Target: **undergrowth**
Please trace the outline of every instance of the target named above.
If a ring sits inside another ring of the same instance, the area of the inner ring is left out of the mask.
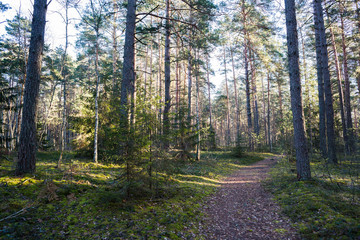
[[[284,213],[294,221],[302,239],[360,239],[360,192],[359,171],[360,164],[348,161],[343,161],[340,166],[325,165],[321,159],[312,158],[311,168],[313,177],[312,181],[297,181],[295,167],[295,163],[290,163],[288,158],[283,158],[272,170],[271,175],[271,179],[264,184],[272,192],[279,203],[282,207]]]
[[[8,159],[0,161],[0,239],[195,239],[200,239],[198,230],[202,220],[201,203],[205,197],[214,192],[220,184],[220,179],[228,175],[233,171],[272,155],[257,153],[247,153],[241,158],[235,158],[230,152],[218,151],[216,152],[204,152],[201,161],[180,161],[175,159],[167,162],[166,167],[161,167],[155,174],[156,181],[152,190],[142,187],[144,183],[138,182],[132,187],[133,191],[130,199],[124,191],[124,187],[118,180],[125,168],[122,164],[95,164],[87,159],[75,159],[75,154],[67,153],[61,169],[55,168],[59,154],[43,152],[38,154],[37,170],[35,174],[29,174],[20,178],[13,176],[13,162]]]

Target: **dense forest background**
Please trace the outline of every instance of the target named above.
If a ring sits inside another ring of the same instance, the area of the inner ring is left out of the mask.
[[[65,34],[57,47],[44,43],[36,118],[36,138],[38,150],[60,150],[59,166],[64,152],[73,151],[98,161],[117,161],[123,153],[126,142],[133,141],[130,155],[139,154],[144,158],[149,158],[160,151],[176,150],[181,157],[200,158],[200,149],[214,149],[218,147],[236,147],[251,150],[284,151],[293,152],[293,130],[289,86],[284,21],[279,12],[284,10],[282,4],[263,1],[222,2],[216,5],[210,1],[150,1],[137,3],[135,15],[133,56],[128,56],[126,52],[126,16],[129,12],[129,3],[105,1],[58,1],[61,7],[56,14],[60,14],[62,21],[57,24]],[[317,48],[314,29],[312,2],[302,1],[296,5],[298,32],[300,73],[302,90],[301,95],[302,99],[307,147],[310,153],[320,152],[331,161],[336,162],[335,153],[348,155],[354,153],[359,129],[359,63],[358,42],[359,34],[358,1],[328,1],[324,3],[323,16],[326,32],[329,83],[318,77],[322,70],[317,61]],[[30,15],[19,8],[14,18],[2,22],[6,32],[1,39],[1,145],[3,153],[16,151],[19,145],[27,66],[31,27]],[[120,124],[126,107],[132,123],[131,133]],[[215,93],[210,78],[216,67],[222,72],[216,76],[219,87]],[[126,60],[132,57],[129,76]],[[2,11],[7,12],[9,6],[2,4]],[[190,152],[196,148],[196,154],[192,157]],[[75,35],[69,36],[69,27]],[[333,117],[326,115],[333,111]]]

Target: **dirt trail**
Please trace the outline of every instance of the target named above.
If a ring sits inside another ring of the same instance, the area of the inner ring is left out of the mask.
[[[206,239],[232,240],[239,239],[262,239],[297,239],[295,230],[291,225],[289,220],[280,214],[280,207],[272,200],[272,196],[262,188],[260,181],[265,179],[272,165],[276,163],[276,159],[266,159],[249,166],[243,168],[224,180],[221,188],[207,202],[204,206],[204,211],[207,216],[205,223],[206,229],[202,230]]]

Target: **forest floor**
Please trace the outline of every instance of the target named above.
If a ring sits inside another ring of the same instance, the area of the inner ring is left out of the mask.
[[[162,159],[153,163],[152,189],[145,175],[132,183],[131,197],[126,195],[126,183],[120,180],[126,171],[125,164],[121,162],[112,162],[95,164],[89,159],[78,158],[74,153],[67,153],[61,168],[56,168],[59,152],[39,152],[36,173],[25,175],[21,177],[14,176],[14,164],[11,157],[1,159],[0,164],[0,239],[155,239],[208,239],[201,234],[201,230],[205,225],[204,221],[203,202],[222,185],[222,180],[236,171],[257,162],[275,155],[264,153],[246,153],[240,158],[236,157],[229,151],[204,152],[200,161],[189,160],[183,161],[173,158]],[[147,168],[137,171],[146,174]]]
[[[221,240],[244,239],[298,239],[296,232],[289,219],[281,214],[281,209],[274,201],[268,191],[265,190],[262,183],[268,176],[270,169],[276,162],[277,158],[269,158],[240,169],[222,181],[222,186],[207,202],[204,206],[204,210],[206,218],[206,227],[203,229],[206,239],[223,239]]]
[[[14,163],[11,156],[0,158],[0,239],[173,239],[293,239],[298,237],[302,239],[360,239],[360,162],[355,159],[343,159],[339,165],[333,166],[324,164],[324,160],[313,158],[311,164],[313,176],[313,181],[302,182],[296,181],[295,160],[267,153],[245,153],[241,158],[235,157],[231,151],[203,152],[200,161],[184,161],[171,157],[153,162],[152,188],[146,176],[148,168],[138,169],[143,176],[133,181],[130,196],[126,194],[126,182],[120,181],[126,170],[124,162],[111,162],[95,164],[90,159],[78,158],[75,153],[66,153],[62,168],[56,168],[59,152],[39,152],[37,159],[37,171],[33,174],[27,174],[21,177],[14,176]],[[283,213],[291,219],[293,225],[282,214]]]

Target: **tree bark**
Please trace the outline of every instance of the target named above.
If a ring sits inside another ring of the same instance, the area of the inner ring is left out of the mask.
[[[238,96],[237,85],[237,81],[235,71],[233,52],[232,48],[230,51],[231,51],[232,68],[234,85],[235,104],[236,110],[236,145],[239,146],[240,146],[240,113]]]
[[[163,115],[163,129],[164,136],[168,137],[170,132],[170,125],[169,114],[171,105],[170,88],[171,81],[170,76],[170,19],[169,21],[170,15],[170,0],[166,0],[166,15],[165,36],[165,60],[164,64],[165,68],[165,100],[164,98],[165,103]],[[166,150],[169,146],[168,141],[166,140],[164,144]]]
[[[271,110],[270,105],[270,75],[268,72],[267,79],[267,111],[268,133],[268,141],[270,148],[270,152],[272,152],[272,148],[271,133],[270,115]]]
[[[294,140],[296,152],[296,158],[297,174],[298,180],[307,180],[311,179],[310,165],[308,156],[308,152],[305,134],[304,121],[304,116],[302,102],[301,86],[299,64],[299,55],[298,42],[297,27],[295,5],[295,0],[285,0],[286,26],[287,32],[288,62],[290,81],[291,105],[293,116],[294,136]]]
[[[210,128],[212,128],[212,114],[211,97],[211,89],[210,76],[209,61],[209,57],[207,56],[206,64],[208,65],[206,65],[207,71],[206,75],[207,77],[208,93],[209,115]]]
[[[321,50],[319,28],[315,27],[316,52],[317,70],[318,91],[319,107],[319,125],[320,147],[320,151],[323,158],[327,158],[327,150],[326,129],[326,123],[325,102],[324,87],[323,74],[322,65]],[[316,22],[317,17],[314,14],[314,21]]]
[[[199,99],[200,95],[199,82],[199,66],[198,61],[197,61],[199,57],[199,53],[195,51],[196,65],[196,125],[197,135],[196,154],[196,160],[198,160],[199,162],[201,155],[201,142],[200,125],[200,116]]]
[[[331,26],[330,28],[331,39],[331,43],[333,50],[334,54],[335,66],[337,78],[339,96],[339,100],[341,119],[343,132],[343,136],[345,145],[345,149],[346,153],[349,153],[349,146],[346,123],[345,115],[344,110],[344,102],[342,85],[341,72],[339,63],[337,50],[334,35],[332,28]]]
[[[341,12],[340,14],[341,26],[342,48],[343,52],[344,78],[344,84],[345,88],[344,95],[344,102],[346,117],[346,123],[348,143],[348,153],[349,153],[353,152],[354,148],[354,136],[353,132],[352,113],[351,107],[350,88],[350,83],[348,67],[348,55],[347,51],[345,34],[344,25],[344,21],[343,14],[344,10],[341,5],[341,3],[339,3]]]
[[[316,39],[316,47],[321,49],[321,64],[322,74],[324,86],[325,102],[326,124],[327,135],[328,157],[328,163],[337,163],[336,151],[335,138],[334,123],[334,119],[333,100],[331,86],[329,69],[328,65],[328,57],[327,44],[325,30],[322,5],[321,0],[314,0],[314,12],[315,30],[315,34],[319,36]]]
[[[38,100],[41,72],[42,55],[44,44],[44,39],[46,19],[47,4],[47,0],[34,0],[34,10],[33,14],[31,36],[27,69],[27,74],[25,86],[24,98],[23,113],[19,143],[18,160],[15,172],[16,175],[19,175],[30,172],[34,172],[36,168],[36,153],[37,149],[36,128],[36,113]]]
[[[225,82],[226,92],[227,100],[226,105],[227,103],[227,127],[226,138],[226,142],[227,146],[230,146],[231,140],[230,122],[230,101],[229,96],[228,83],[227,74],[226,57],[226,49],[224,45],[223,59],[224,57],[224,64]]]
[[[135,55],[135,37],[136,15],[136,0],[128,0],[127,8],[126,23],[125,37],[123,71],[123,76],[121,84],[120,104],[121,108],[120,110],[121,116],[121,123],[124,127],[128,125],[129,117],[129,106],[131,109],[131,99],[133,98],[135,89],[135,71],[134,67]]]
[[[65,43],[64,52],[62,58],[62,62],[61,71],[60,71],[63,83],[63,111],[62,116],[61,137],[61,151],[57,167],[60,168],[63,156],[63,153],[66,149],[66,143],[67,121],[67,111],[66,107],[67,101],[67,79],[66,68],[67,60],[68,38],[68,31],[69,19],[68,12],[69,4],[69,0],[65,0]]]

